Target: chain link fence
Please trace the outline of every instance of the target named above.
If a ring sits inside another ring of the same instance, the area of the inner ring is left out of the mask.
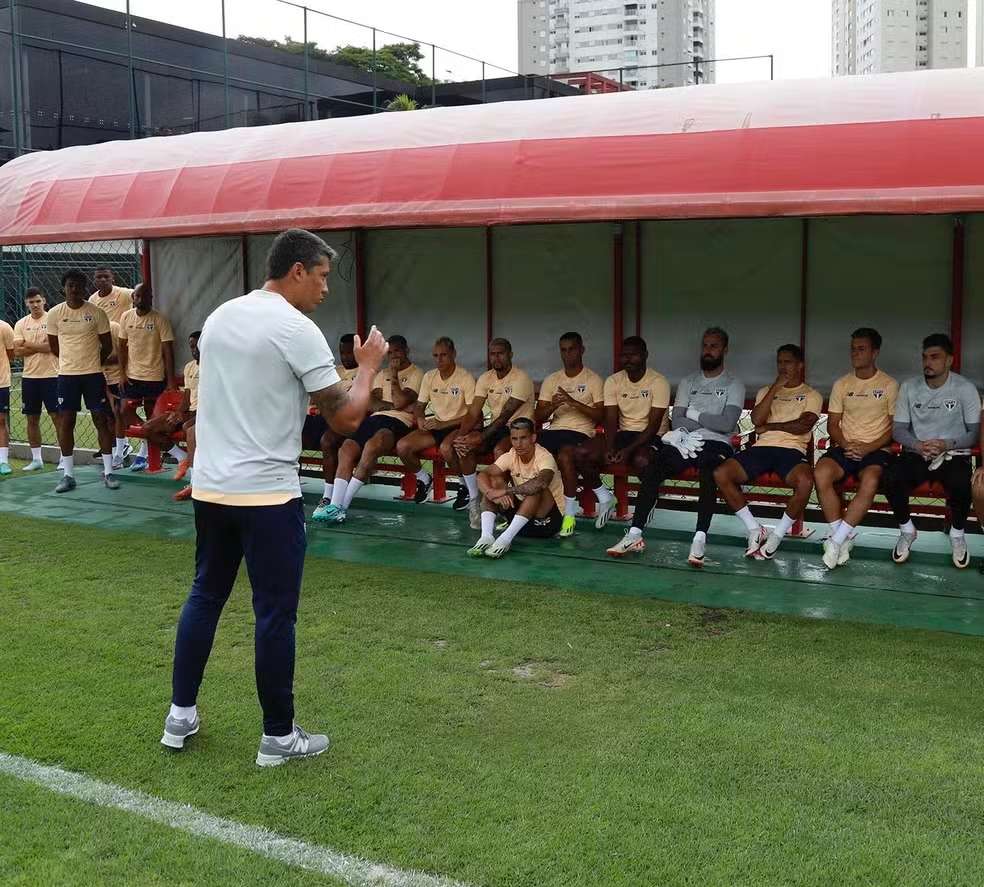
[[[132,288],[140,279],[141,259],[138,240],[111,240],[89,242],[49,244],[17,247],[3,247],[0,251],[0,284],[2,295],[0,302],[0,317],[12,326],[28,313],[25,304],[25,293],[30,288],[37,288],[45,295],[48,309],[63,301],[61,278],[66,270],[80,269],[90,281],[90,291],[96,291],[92,280],[95,270],[105,267],[113,270],[117,285]],[[22,359],[16,358],[12,366],[10,422],[12,443],[27,442],[26,421],[22,411],[21,386]],[[88,411],[79,412],[76,433],[76,446],[81,449],[95,449],[97,445],[96,433]],[[43,414],[41,420],[42,444],[57,445],[57,438],[54,426],[47,414]]]

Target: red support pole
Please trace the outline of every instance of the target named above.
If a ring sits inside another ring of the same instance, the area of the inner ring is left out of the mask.
[[[366,249],[366,236],[364,230],[360,229],[355,232],[355,272],[356,304],[355,308],[356,322],[356,333],[364,340],[367,333],[366,322],[366,285],[365,281]]]
[[[637,220],[635,224],[635,266],[636,288],[635,321],[635,335],[641,337],[642,331],[642,295],[643,291],[642,284],[642,220]]]
[[[245,234],[241,239],[241,254],[242,276],[242,291],[245,292],[251,291],[249,269],[248,254],[248,238]]]
[[[802,350],[806,353],[808,293],[809,247],[809,220],[805,218],[802,220],[801,241],[801,254],[800,329],[799,343]]]
[[[141,260],[141,277],[143,282],[152,285],[151,274],[151,268],[150,241],[145,239],[142,241]]]
[[[623,323],[624,297],[624,282],[623,263],[624,257],[623,228],[621,224],[617,223],[614,228],[613,234],[612,253],[613,327],[613,373],[621,366],[621,346],[624,335]]]
[[[485,229],[485,246],[484,250],[485,278],[486,328],[486,335],[487,343],[491,341],[494,336],[493,330],[494,316],[494,281],[493,258],[493,230],[488,225]]]
[[[963,217],[955,216],[953,221],[952,268],[950,334],[954,349],[953,370],[959,372],[961,364],[963,317],[965,286],[965,226]]]

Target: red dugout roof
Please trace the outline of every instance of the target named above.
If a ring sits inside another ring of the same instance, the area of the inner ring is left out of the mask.
[[[961,69],[820,80],[705,86],[406,112],[110,143],[25,155],[0,168],[0,244],[272,231],[295,225],[316,229],[499,224],[517,222],[875,213],[935,213],[984,209],[984,69]]]

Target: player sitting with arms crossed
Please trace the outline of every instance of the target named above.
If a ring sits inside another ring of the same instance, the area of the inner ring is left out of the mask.
[[[753,445],[731,457],[715,470],[714,479],[725,500],[749,531],[746,557],[772,558],[784,537],[802,515],[813,488],[813,472],[806,455],[812,432],[822,410],[823,396],[804,382],[804,357],[799,345],[781,345],[777,352],[777,377],[774,383],[759,390],[751,416],[757,436]],[[776,529],[769,533],[751,513],[740,486],[768,473],[775,473],[794,489]]]
[[[606,525],[617,504],[611,492],[601,481],[600,472],[609,466],[626,466],[641,477],[654,457],[653,446],[659,442],[659,434],[669,402],[670,386],[666,378],[657,371],[647,368],[648,350],[644,339],[632,335],[623,341],[621,355],[623,370],[606,378],[603,389],[605,436],[594,438],[578,447],[575,456],[578,471],[595,494],[598,501],[598,512],[595,525],[599,530]]]
[[[562,477],[565,498],[564,515],[559,536],[566,537],[573,535],[576,526],[578,477],[576,457],[577,449],[595,438],[597,426],[603,422],[605,415],[603,381],[600,376],[583,365],[584,346],[582,336],[576,332],[567,332],[560,337],[559,346],[563,368],[545,378],[540,391],[534,418],[539,426],[549,421],[549,429],[539,431],[537,442],[555,456]]]
[[[348,510],[356,494],[369,479],[380,457],[393,454],[399,442],[411,432],[414,419],[413,409],[425,374],[410,361],[407,340],[401,335],[393,335],[388,338],[388,366],[376,373],[372,383],[372,397],[370,407],[374,412],[363,420],[359,427],[341,446],[331,501],[325,507],[323,502],[315,511],[312,519],[328,523],[341,523],[346,520]]]
[[[503,338],[495,338],[488,345],[488,358],[490,369],[478,378],[473,399],[451,449],[453,459],[448,462],[449,469],[461,477],[462,482],[452,507],[456,510],[469,509],[471,529],[479,529],[480,503],[476,472],[478,456],[490,452],[495,459],[510,449],[510,422],[519,418],[533,418],[534,406],[534,387],[529,375],[512,363],[513,352],[510,342]],[[491,419],[483,428],[484,410],[487,405]]]
[[[882,342],[882,336],[872,328],[859,328],[851,334],[851,353],[852,371],[835,382],[829,399],[827,429],[833,447],[819,459],[814,471],[816,488],[823,514],[830,525],[830,535],[824,542],[823,562],[828,569],[833,569],[849,560],[856,528],[866,515],[878,491],[884,471],[892,458],[888,447],[892,439],[893,418],[898,392],[898,382],[875,366]],[[835,485],[852,476],[858,480],[858,489],[846,510]]]
[[[481,537],[468,552],[469,556],[499,558],[508,552],[516,536],[531,538],[549,538],[557,534],[561,524],[561,509],[564,503],[563,488],[558,467],[552,455],[537,443],[534,424],[531,419],[521,418],[509,423],[511,448],[478,476],[478,483],[482,498]],[[507,516],[510,523],[497,540],[494,536],[495,522],[499,514]]]
[[[466,417],[475,392],[475,380],[468,371],[456,364],[456,351],[453,341],[446,336],[436,340],[432,353],[436,367],[425,374],[421,383],[419,396],[414,406],[414,414],[419,430],[412,432],[397,443],[397,452],[406,467],[415,472],[417,481],[414,502],[419,504],[425,501],[433,483],[432,475],[421,468],[420,452],[438,445],[445,463],[452,464],[455,458],[453,444],[461,424]],[[432,415],[424,414],[429,404]]]
[[[26,417],[27,435],[32,457],[30,463],[23,467],[22,471],[35,471],[43,468],[40,422],[42,408],[46,411],[56,430],[58,421],[57,376],[57,360],[51,352],[47,337],[47,315],[45,295],[38,289],[32,287],[26,291],[25,303],[29,313],[17,321],[13,329],[14,356],[23,358],[23,370],[21,379],[22,411]]]
[[[976,387],[964,377],[952,371],[954,347],[946,334],[934,334],[925,338],[922,344],[923,377],[906,380],[900,387],[894,415],[893,437],[903,448],[903,452],[886,470],[884,488],[900,529],[900,535],[892,554],[893,560],[900,564],[908,560],[917,532],[911,518],[909,497],[914,489],[928,480],[942,483],[950,513],[950,541],[953,563],[960,570],[970,565],[970,559],[965,534],[966,522],[971,506],[971,467],[970,449],[978,440],[981,422],[981,403]]]

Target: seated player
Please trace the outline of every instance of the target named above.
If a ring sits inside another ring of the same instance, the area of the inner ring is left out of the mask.
[[[192,495],[191,475],[193,467],[196,445],[196,435],[195,428],[198,405],[198,400],[200,365],[200,352],[198,347],[201,331],[195,331],[189,335],[189,346],[192,357],[183,368],[184,390],[185,395],[179,409],[183,417],[181,427],[185,434],[186,454],[184,458],[179,464],[174,476],[175,481],[188,477],[188,484],[172,496],[175,501],[184,501],[190,499]]]
[[[827,428],[832,448],[819,459],[814,471],[817,495],[824,515],[830,526],[830,535],[824,542],[823,562],[830,570],[849,561],[856,528],[867,513],[878,491],[884,471],[890,463],[893,419],[898,391],[898,382],[875,366],[883,339],[875,329],[859,328],[851,334],[851,353],[852,371],[835,382],[829,399]],[[858,479],[858,489],[846,510],[836,485],[848,478]]]
[[[397,443],[397,452],[406,467],[414,471],[416,475],[415,503],[419,504],[425,501],[433,483],[432,475],[421,467],[420,452],[438,446],[444,460],[450,464],[454,458],[453,445],[461,424],[466,417],[475,392],[475,380],[469,372],[456,364],[456,351],[453,341],[446,336],[436,340],[432,353],[436,367],[425,374],[421,383],[419,396],[413,407],[418,430],[410,432]],[[430,406],[430,414],[425,413]]]
[[[717,500],[714,470],[734,453],[731,442],[744,405],[745,389],[742,383],[725,370],[724,362],[730,339],[722,328],[712,327],[704,332],[701,342],[700,371],[683,378],[679,383],[672,413],[673,431],[666,435],[654,459],[642,475],[631,527],[621,541],[606,552],[611,556],[620,557],[627,553],[644,551],[643,531],[653,510],[658,504],[659,489],[663,482],[691,466],[699,470],[698,516],[696,530],[688,557],[689,565],[700,568],[704,561],[706,538]]]
[[[822,411],[823,396],[804,382],[804,353],[796,344],[785,344],[777,350],[777,377],[774,383],[759,390],[751,416],[757,436],[753,445],[731,457],[716,469],[714,478],[726,502],[743,522],[748,532],[747,557],[772,558],[784,537],[803,513],[813,488],[813,472],[806,455],[813,429]],[[757,476],[771,473],[778,475],[794,489],[776,529],[769,533],[751,513],[740,486],[754,480]]]
[[[909,498],[914,488],[928,481],[938,481],[943,485],[950,514],[950,541],[953,563],[959,570],[969,566],[970,560],[965,534],[966,522],[971,506],[971,467],[970,449],[978,440],[981,422],[981,401],[974,384],[952,370],[954,348],[951,339],[945,334],[934,334],[925,338],[922,344],[923,377],[906,380],[900,387],[894,415],[893,436],[904,451],[886,470],[884,482],[885,492],[900,529],[900,535],[892,554],[893,560],[900,564],[908,560],[917,533],[911,518]]]
[[[320,504],[313,514],[313,520],[330,523],[340,523],[346,520],[348,510],[356,494],[372,475],[379,457],[392,454],[401,440],[411,432],[414,420],[413,408],[425,374],[410,361],[407,340],[401,335],[389,336],[388,366],[377,373],[373,381],[371,408],[374,412],[365,418],[356,431],[344,441],[338,452],[338,462],[331,499]]]
[[[132,294],[133,307],[124,313],[119,322],[118,352],[123,391],[123,421],[126,426],[142,423],[136,409],[142,405],[146,419],[152,418],[156,400],[164,390],[176,390],[173,347],[174,335],[169,319],[153,308],[153,292],[149,283],[144,282],[137,285]],[[145,439],[138,455],[130,467],[131,471],[142,471],[147,469],[147,443]]]
[[[333,491],[333,484],[337,468],[338,451],[345,438],[332,430],[312,401],[302,429],[302,450],[309,451],[318,450],[322,455],[322,472],[324,484],[323,497],[314,512],[324,511],[330,502]],[[342,334],[339,340],[339,362],[336,366],[342,388],[346,393],[350,390],[358,368],[354,355],[354,333]]]
[[[632,335],[623,341],[621,352],[623,370],[606,378],[603,389],[605,436],[593,438],[577,447],[575,455],[576,468],[597,497],[598,511],[595,525],[599,530],[605,526],[616,506],[616,502],[610,490],[601,482],[600,473],[604,468],[617,465],[630,467],[638,476],[644,473],[653,457],[653,447],[659,445],[659,434],[669,404],[670,386],[666,378],[657,371],[647,368],[648,350],[644,339]]]
[[[600,376],[583,365],[584,346],[581,335],[575,331],[562,334],[559,341],[562,369],[549,375],[543,382],[536,407],[535,419],[539,427],[549,421],[549,428],[540,431],[536,440],[555,457],[562,476],[565,498],[564,515],[559,535],[564,538],[573,535],[576,526],[578,477],[576,458],[577,449],[596,437],[596,427],[602,423],[605,417],[603,382]]]
[[[0,475],[10,475],[12,471],[9,461],[9,436],[8,419],[10,408],[11,366],[14,355],[14,332],[12,327],[4,321],[0,320]]]
[[[510,449],[510,421],[519,418],[533,418],[534,406],[534,387],[529,375],[512,363],[512,345],[505,338],[495,338],[488,345],[489,370],[478,377],[473,400],[451,448],[452,459],[448,461],[448,468],[461,477],[462,483],[452,506],[455,511],[469,508],[471,528],[479,529],[480,502],[476,471],[478,456],[490,452],[496,458]],[[487,424],[484,420],[484,412],[487,405],[490,418]]]
[[[14,356],[24,359],[21,379],[22,411],[26,418],[27,436],[32,455],[31,462],[21,469],[27,472],[43,469],[40,417],[44,408],[57,430],[58,416],[57,383],[57,360],[51,352],[47,337],[47,313],[45,296],[39,289],[31,287],[26,292],[25,303],[29,313],[17,321],[14,327]]]
[[[519,418],[509,424],[511,448],[479,475],[479,487],[482,497],[480,520],[481,536],[468,552],[470,556],[501,557],[508,552],[516,536],[531,538],[549,538],[556,535],[561,525],[561,509],[564,503],[563,488],[557,464],[552,455],[538,444],[533,421],[527,418]],[[497,539],[493,536],[498,515],[505,515],[510,523]]]

